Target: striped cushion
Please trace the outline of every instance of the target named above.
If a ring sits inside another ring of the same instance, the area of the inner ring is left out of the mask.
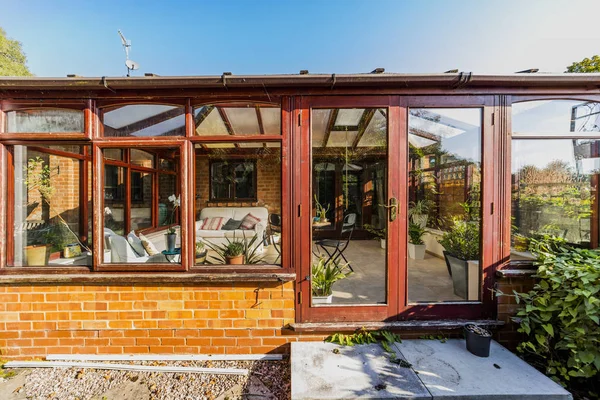
[[[261,219],[255,216],[250,213],[248,213],[243,219],[240,228],[245,230],[249,230],[254,229],[255,225],[259,222],[261,221]]]
[[[204,230],[220,230],[222,226],[224,223],[224,218],[222,217],[215,217],[211,218],[207,218],[205,219],[201,229]]]

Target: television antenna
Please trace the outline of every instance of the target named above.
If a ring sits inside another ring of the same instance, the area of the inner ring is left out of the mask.
[[[124,50],[126,54],[126,60],[125,64],[127,68],[127,77],[130,77],[130,71],[139,69],[139,65],[138,63],[134,61],[129,59],[129,52],[131,45],[131,41],[126,40],[126,39],[120,30],[118,30],[118,33],[121,39]]]

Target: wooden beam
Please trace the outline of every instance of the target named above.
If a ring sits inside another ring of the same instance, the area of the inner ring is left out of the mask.
[[[194,117],[194,123],[196,130],[200,125],[208,116],[213,110],[216,106],[210,105],[204,108],[198,115]]]
[[[261,106],[257,105],[255,107],[258,123],[259,127],[259,131],[261,135],[264,135],[265,133],[262,118],[260,111],[260,107]]]
[[[352,148],[355,149],[362,138],[368,126],[376,113],[376,109],[372,108],[373,109],[366,109],[363,114],[360,121],[357,129],[358,133],[352,145]]]
[[[330,134],[333,129],[334,128],[338,113],[339,109],[332,109],[329,120],[326,130],[323,142],[322,147],[326,147],[330,136]]]
[[[442,138],[441,137],[434,134],[429,133],[419,129],[411,128],[410,127],[409,132],[410,134],[430,140],[437,141],[435,142],[440,142]]]
[[[118,136],[130,136],[132,132],[136,132],[168,120],[179,116],[185,113],[185,107],[177,107],[166,111],[141,120],[132,123],[116,129]]]
[[[230,136],[234,136],[235,134],[234,130],[230,121],[222,107],[217,107],[217,109],[221,117]],[[234,144],[237,149],[241,146],[237,143]]]

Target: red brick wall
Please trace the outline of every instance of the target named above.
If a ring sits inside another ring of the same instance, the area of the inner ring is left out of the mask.
[[[282,334],[282,327],[294,321],[294,282],[280,284],[230,284],[193,286],[0,286],[0,358],[29,358],[61,353],[87,353],[91,354],[112,353],[169,353],[192,354],[251,353],[287,352],[286,343],[298,340],[297,336]],[[322,340],[324,335],[306,336],[303,340]]]
[[[512,350],[514,350],[522,338],[522,334],[517,333],[518,325],[512,321],[511,317],[513,317],[521,306],[517,304],[514,296],[500,296],[498,299],[498,320],[505,322],[505,325],[498,330],[495,338],[498,342]],[[506,294],[513,294],[513,290],[520,293],[528,291],[532,289],[535,282],[530,276],[522,277],[498,278],[497,285],[497,289]]]

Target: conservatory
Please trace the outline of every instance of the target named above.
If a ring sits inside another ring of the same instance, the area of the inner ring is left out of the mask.
[[[423,75],[377,73],[348,75],[306,75],[163,77],[153,75],[137,78],[0,78],[0,275],[0,332],[36,331],[31,337],[0,338],[0,349],[9,356],[44,355],[59,348],[64,352],[268,352],[310,333],[327,332],[327,323],[356,327],[368,323],[401,325],[406,320],[418,332],[420,321],[439,324],[467,320],[497,322],[504,312],[494,294],[503,271],[531,271],[534,258],[528,247],[530,239],[552,234],[580,247],[598,248],[598,188],[600,172],[600,76],[593,74],[536,75],[526,74],[491,76],[460,73]]]

